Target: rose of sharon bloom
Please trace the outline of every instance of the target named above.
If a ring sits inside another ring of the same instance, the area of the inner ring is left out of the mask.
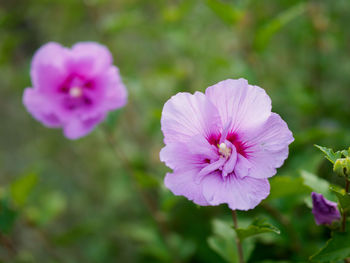
[[[332,224],[333,221],[338,221],[341,217],[340,213],[337,206],[337,203],[325,199],[323,195],[318,193],[312,192],[311,196],[312,198],[313,207],[312,212],[314,215],[315,221],[317,225],[326,224]]]
[[[57,128],[62,127],[66,137],[70,139],[76,139],[85,135],[94,129],[93,128],[105,118],[108,111],[114,110],[125,105],[127,101],[127,92],[123,84],[117,67],[112,64],[112,55],[106,47],[97,43],[91,42],[76,43],[71,49],[64,47],[57,43],[49,43],[41,47],[35,54],[32,61],[31,70],[32,88],[26,88],[23,97],[23,102],[29,112],[39,121],[48,127]]]
[[[182,195],[197,204],[203,206],[227,203],[232,210],[245,210],[252,209],[268,196],[270,189],[268,178],[276,174],[276,168],[280,167],[288,155],[288,145],[294,140],[291,132],[279,115],[271,112],[271,100],[264,90],[256,86],[249,85],[245,79],[233,80],[229,79],[218,83],[208,88],[205,93],[197,92],[193,94],[185,93],[179,93],[168,100],[164,106],[161,121],[161,125],[164,136],[165,147],[160,151],[160,159],[174,171],[165,176],[165,185],[176,195]]]

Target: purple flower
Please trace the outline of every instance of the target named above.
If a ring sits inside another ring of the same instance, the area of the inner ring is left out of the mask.
[[[125,105],[127,100],[127,92],[121,80],[118,68],[112,64],[112,55],[106,47],[97,43],[91,42],[76,43],[71,49],[64,47],[57,43],[48,43],[41,47],[35,54],[32,61],[31,70],[32,88],[26,88],[23,97],[23,102],[29,112],[39,121],[48,127],[57,128],[62,127],[66,137],[70,139],[76,139],[89,133],[99,123],[105,118],[108,111],[114,110]]]
[[[340,213],[337,207],[337,203],[325,199],[323,195],[313,192],[311,194],[313,205],[312,213],[314,214],[315,221],[317,225],[326,224],[332,224],[332,222],[340,219],[341,217]]]
[[[164,136],[165,147],[160,151],[160,159],[174,171],[165,176],[165,185],[176,195],[182,195],[199,205],[218,205],[226,202],[231,209],[247,210],[253,208],[269,194],[270,186],[267,178],[273,176],[276,172],[276,168],[280,167],[288,155],[288,145],[294,140],[292,134],[285,123],[278,114],[271,113],[271,100],[262,88],[249,85],[245,79],[234,80],[228,79],[208,88],[205,93],[197,92],[193,94],[185,93],[179,93],[167,101],[162,111],[161,125]]]

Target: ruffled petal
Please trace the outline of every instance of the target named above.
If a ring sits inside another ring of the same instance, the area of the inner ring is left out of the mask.
[[[23,95],[23,103],[28,111],[31,113],[33,117],[42,123],[47,127],[56,128],[61,126],[61,121],[59,117],[56,112],[55,104],[46,98],[43,94],[32,88],[26,88]]]
[[[267,197],[270,191],[270,187],[269,183],[267,179],[257,179],[249,177],[239,178],[231,175],[224,180],[221,175],[222,174],[218,172],[205,177],[202,181],[203,190],[203,194],[205,198],[210,205],[217,205],[227,203],[231,210],[247,210],[255,208],[261,201]]]
[[[56,88],[64,81],[66,74],[66,70],[64,65],[66,60],[69,55],[69,50],[63,47],[57,43],[51,42],[41,47],[34,55],[31,66],[31,76],[33,87],[49,93],[56,92]]]
[[[221,157],[216,161],[212,163],[207,165],[202,169],[201,170],[195,177],[195,182],[199,184],[204,177],[204,176],[208,175],[212,173],[220,168],[222,168],[226,161],[225,158]]]
[[[238,154],[236,165],[234,171],[235,175],[239,177],[240,178],[242,178],[249,175],[249,170],[251,169],[252,165],[247,158],[246,158],[240,154]]]
[[[71,140],[77,139],[84,136],[93,130],[95,126],[99,123],[105,118],[105,114],[99,114],[95,116],[84,120],[83,120],[76,118],[72,118],[66,123],[63,126],[64,135],[69,139],[73,139]]]
[[[113,110],[124,106],[127,102],[127,98],[128,96],[127,91],[123,83],[119,73],[119,69],[115,66],[111,66],[108,70],[97,77],[94,80],[95,89],[98,89],[100,94],[104,96],[94,97],[94,101],[98,103],[103,111],[109,110]]]
[[[208,139],[210,135],[217,133],[221,124],[218,112],[214,105],[207,99],[203,93],[197,92],[192,95],[188,93],[179,93],[171,98],[165,103],[162,114],[161,122],[161,126],[164,136],[164,140],[165,144],[172,142],[187,142],[194,136],[198,135]]]
[[[222,175],[225,177],[226,176],[234,170],[237,160],[237,153],[236,149],[232,144],[231,149],[231,154],[229,158],[223,167],[222,171]]]
[[[201,170],[205,164],[206,166],[205,160],[210,160],[219,159],[218,155],[213,146],[209,144],[206,140],[200,137],[196,137],[191,139],[188,143],[170,143],[165,146],[160,152],[160,160],[166,164],[170,168],[175,170],[182,169],[191,169],[195,167]]]
[[[271,100],[264,90],[259,87],[248,85],[248,82],[244,79],[235,80],[229,79],[220,82],[210,87],[208,87],[205,93],[211,102],[215,105],[219,112],[223,124],[231,123],[230,131],[234,132],[238,130],[246,130],[250,128],[255,127],[265,122],[271,114]]]
[[[294,141],[292,133],[288,128],[287,124],[284,122],[278,114],[272,113],[268,120],[258,129],[245,133],[240,134],[240,138],[243,140],[247,148],[246,151],[248,160],[251,165],[249,172],[249,176],[256,178],[267,178],[276,174],[276,168],[280,167],[288,156],[288,147],[290,143]]]
[[[80,74],[85,77],[92,77],[103,72],[109,68],[112,64],[113,60],[112,56],[109,50],[103,45],[93,42],[81,42],[74,45],[70,51],[70,58],[66,62],[67,69],[71,72],[75,72],[76,74]]]
[[[167,174],[164,180],[165,186],[172,191],[175,195],[179,196],[183,196],[197,204],[203,206],[209,205],[209,204],[204,197],[202,193],[202,185],[194,183],[194,178],[198,171],[199,170],[192,169],[191,170],[175,171],[177,172]]]

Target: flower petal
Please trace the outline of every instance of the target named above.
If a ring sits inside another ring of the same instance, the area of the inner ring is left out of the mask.
[[[198,170],[192,169],[190,170],[185,170],[167,174],[164,180],[165,186],[169,189],[176,195],[184,196],[195,203],[204,206],[209,205],[202,193],[202,185],[194,183],[194,177],[198,172]]]
[[[57,43],[51,42],[41,47],[34,55],[32,60],[31,69],[31,76],[33,87],[47,92],[51,92],[63,82],[66,72],[64,65],[66,59],[69,55],[69,50],[63,47]]]
[[[201,135],[206,138],[217,132],[221,124],[218,112],[214,105],[207,99],[203,93],[197,92],[192,95],[188,93],[179,93],[171,98],[165,103],[162,114],[161,122],[161,126],[164,136],[164,141],[166,144],[172,142],[187,142],[194,136]]]
[[[28,111],[32,114],[34,118],[43,123],[46,127],[56,128],[61,126],[61,122],[59,117],[56,113],[53,103],[48,100],[43,94],[32,88],[26,88],[23,95],[23,103]]]
[[[317,194],[319,193],[312,192],[311,194],[313,206],[312,212],[314,215],[315,220],[317,225],[326,224],[330,225],[334,221],[338,221],[341,217],[340,213],[338,209],[338,204],[329,200],[328,200],[321,194]]]
[[[234,172],[237,177],[241,178],[245,177],[249,175],[249,170],[251,169],[252,165],[249,161],[249,160],[245,158],[245,157],[238,153],[237,160]]]
[[[101,73],[108,69],[112,65],[113,59],[111,54],[109,50],[103,45],[93,42],[82,42],[75,44],[72,48],[70,52],[70,59],[65,63],[70,72],[74,72],[81,75],[86,76],[93,77],[97,74]]]
[[[196,183],[199,184],[204,177],[205,176],[211,173],[212,173],[220,168],[222,168],[226,161],[225,158],[221,157],[216,161],[212,163],[207,165],[202,169],[201,170],[194,178]]]
[[[100,100],[99,104],[101,105],[103,111],[108,110],[113,110],[117,108],[123,107],[127,102],[127,98],[128,96],[127,91],[123,83],[119,73],[119,69],[115,66],[111,66],[107,71],[99,75],[94,81],[97,89],[102,90],[103,97],[95,99]]]
[[[198,136],[193,138],[187,143],[169,143],[161,150],[160,155],[160,160],[172,169],[186,169],[195,167],[201,170],[205,164],[206,166],[205,160],[214,160],[219,158],[219,157],[213,146],[208,143],[204,138]]]
[[[269,183],[267,179],[257,179],[248,177],[240,178],[231,175],[225,178],[226,180],[223,179],[220,173],[217,172],[205,177],[202,181],[203,189],[203,194],[205,198],[210,205],[217,205],[227,203],[231,210],[247,210],[252,209],[258,205],[261,201],[267,197],[270,191],[270,187]]]
[[[64,135],[69,139],[73,139],[71,140],[77,139],[83,136],[84,136],[93,130],[95,126],[105,118],[105,114],[99,114],[97,115],[88,119],[82,120],[78,118],[73,118],[63,125],[63,127]]]
[[[215,105],[219,112],[223,124],[231,123],[231,131],[234,132],[238,130],[245,130],[256,126],[265,122],[271,113],[271,100],[264,90],[259,87],[248,85],[248,82],[244,79],[235,80],[229,79],[220,82],[210,87],[208,87],[205,93],[211,102]]]
[[[223,167],[222,171],[222,175],[225,177],[226,176],[234,170],[237,160],[238,155],[236,150],[235,146],[231,145],[231,153],[230,157],[227,161]]]
[[[267,178],[276,174],[276,168],[280,167],[288,156],[288,147],[290,143],[294,141],[292,134],[287,125],[278,114],[272,113],[268,120],[258,129],[252,130],[252,131],[240,134],[240,138],[245,142],[246,148],[247,158],[252,166],[249,172],[249,176],[256,178]]]

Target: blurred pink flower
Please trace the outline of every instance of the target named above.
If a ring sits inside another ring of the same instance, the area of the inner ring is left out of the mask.
[[[339,212],[337,203],[325,199],[323,195],[318,193],[312,192],[311,196],[312,198],[313,207],[312,212],[314,215],[315,221],[317,225],[326,224],[330,225],[334,221],[338,221],[341,217],[340,212]]]
[[[160,151],[160,159],[174,171],[165,176],[165,185],[176,195],[182,195],[199,205],[218,205],[226,202],[232,210],[245,210],[252,209],[268,196],[270,189],[268,178],[276,174],[276,168],[280,167],[288,155],[288,145],[294,140],[291,132],[278,114],[271,112],[271,100],[264,90],[256,86],[252,86],[244,79],[233,80],[229,79],[208,88],[205,93],[197,92],[193,94],[185,93],[179,93],[171,98],[165,103],[162,114],[161,125],[164,136],[165,147]]]
[[[41,47],[35,54],[32,61],[31,70],[31,78],[33,87],[24,89],[23,102],[29,112],[39,121],[48,127],[57,128],[62,127],[66,137],[70,139],[76,139],[85,135],[92,131],[97,124],[104,120],[108,111],[117,109],[125,105],[127,101],[127,91],[124,86],[120,77],[118,68],[112,64],[112,55],[106,47],[97,43],[91,42],[83,42],[75,44],[71,49],[64,47],[57,43],[48,43]]]

